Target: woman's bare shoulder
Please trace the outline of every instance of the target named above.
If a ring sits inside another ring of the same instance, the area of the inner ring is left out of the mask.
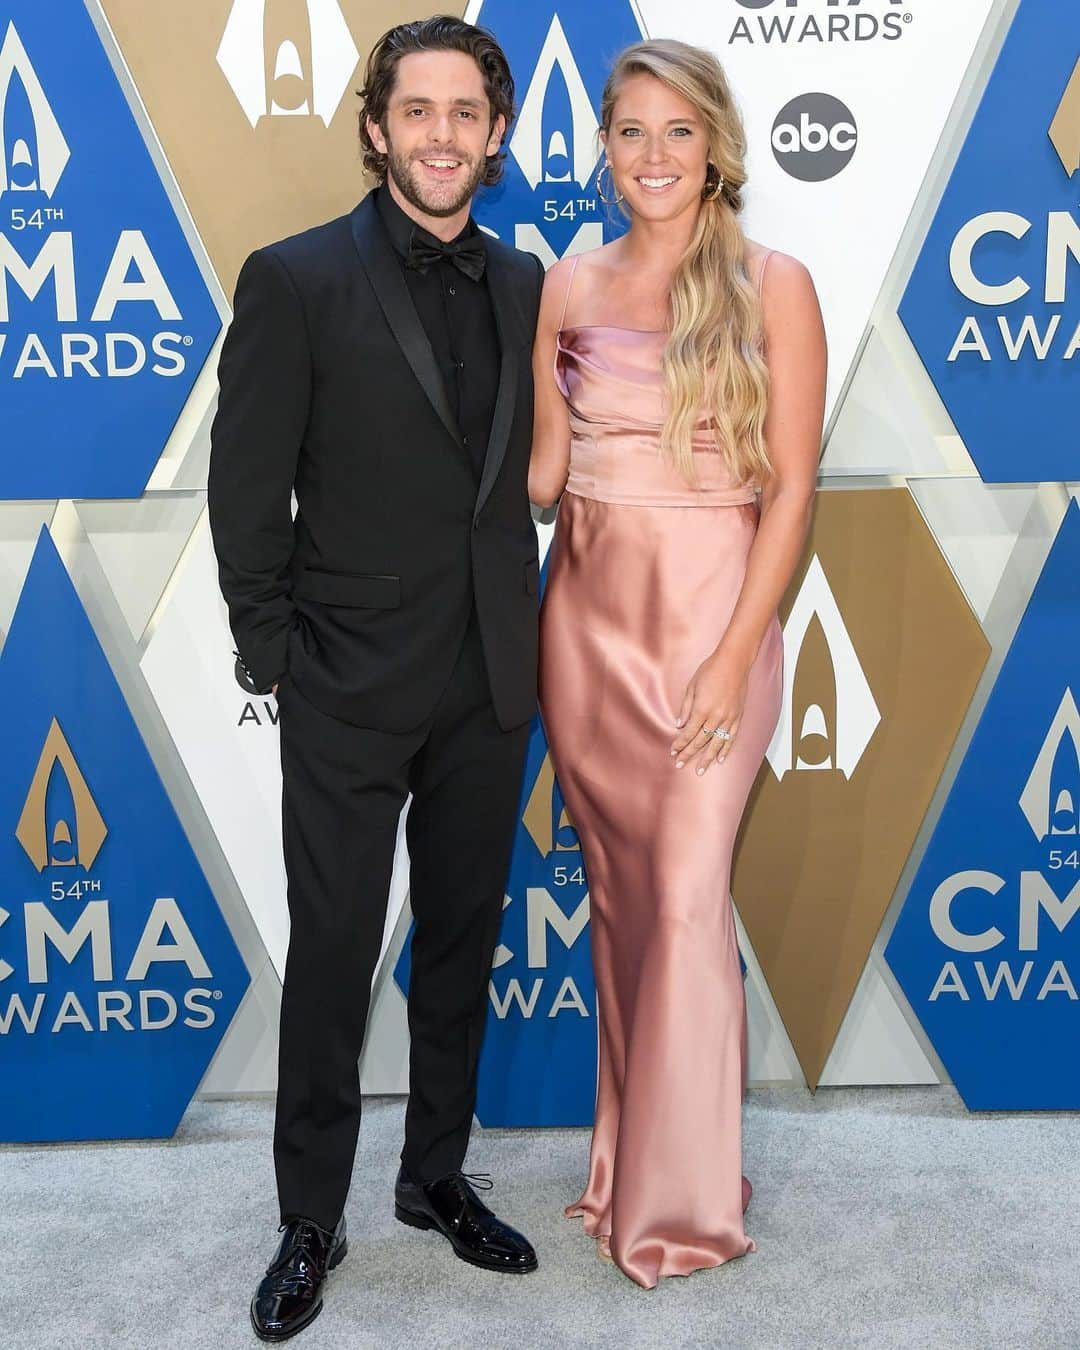
[[[755,240],[747,238],[745,259],[748,275],[760,290],[763,276],[767,268],[770,283],[778,281],[785,288],[789,286],[804,287],[813,284],[809,271],[803,262],[793,256]]]
[[[553,288],[566,287],[569,283],[571,277],[580,269],[606,268],[610,263],[609,250],[613,248],[614,244],[607,244],[595,248],[564,255],[548,267],[546,276]]]

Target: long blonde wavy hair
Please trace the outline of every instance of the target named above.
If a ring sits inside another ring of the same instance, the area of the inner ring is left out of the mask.
[[[764,357],[760,300],[746,268],[746,241],[737,217],[742,208],[741,190],[746,183],[744,128],[720,62],[709,52],[675,40],[647,40],[628,47],[618,56],[601,97],[601,127],[608,134],[617,97],[626,78],[641,73],[650,74],[691,103],[703,120],[708,146],[709,171],[705,192],[714,186],[719,172],[724,186],[715,200],[703,200],[692,238],[673,276],[670,293],[670,333],[662,355],[668,410],[661,442],[663,453],[689,481],[695,478],[692,438],[696,421],[706,415],[734,482],[764,481],[770,470],[763,431],[770,383]]]

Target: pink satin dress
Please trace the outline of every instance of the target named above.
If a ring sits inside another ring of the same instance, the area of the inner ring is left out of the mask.
[[[745,1001],[729,888],[731,854],[742,811],[780,712],[783,643],[778,622],[770,626],[751,669],[742,725],[726,761],[699,777],[690,766],[677,771],[669,751],[688,680],[718,644],[738,597],[759,516],[755,487],[731,482],[702,424],[694,435],[698,483],[693,487],[660,456],[659,439],[664,417],[661,354],[666,334],[604,325],[562,327],[558,339],[555,376],[568,404],[572,438],[569,477],[559,508],[541,617],[540,698],[543,721],[568,812],[580,838],[589,886],[599,1045],[597,1097],[587,1186],[566,1214],[583,1216],[588,1235],[609,1238],[612,1258],[631,1279],[650,1289],[661,1278],[716,1266],[755,1249],[743,1226],[744,1186],[741,1169],[741,1110],[746,1068]]]

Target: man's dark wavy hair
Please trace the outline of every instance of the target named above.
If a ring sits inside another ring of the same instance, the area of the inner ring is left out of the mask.
[[[506,56],[492,33],[451,16],[442,15],[398,25],[384,34],[375,45],[368,60],[360,96],[359,128],[364,168],[379,184],[386,182],[387,156],[378,152],[367,132],[366,122],[368,117],[385,132],[387,108],[395,85],[398,64],[402,58],[413,53],[444,50],[460,52],[473,58],[480,69],[491,111],[492,126],[500,114],[505,118],[507,133],[514,118],[514,83]],[[502,176],[505,151],[501,147],[496,154],[488,156],[482,182],[486,187],[496,184]]]

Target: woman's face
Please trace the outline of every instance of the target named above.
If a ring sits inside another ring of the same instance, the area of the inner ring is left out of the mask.
[[[657,222],[674,219],[699,208],[708,165],[708,147],[704,124],[693,104],[650,74],[636,73],[623,80],[613,107],[610,127],[604,141],[618,191],[626,197],[626,204],[638,217]]]

